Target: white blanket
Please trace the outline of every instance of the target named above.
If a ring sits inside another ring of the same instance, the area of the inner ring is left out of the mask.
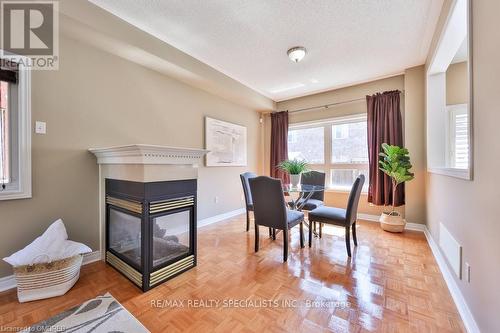
[[[44,263],[66,258],[79,254],[88,253],[92,251],[89,247],[84,244],[68,240],[68,236],[64,225],[63,220],[59,219],[51,224],[45,232],[31,243],[22,249],[16,252],[10,256],[2,259],[5,261],[15,267],[24,265],[28,265],[38,263]]]

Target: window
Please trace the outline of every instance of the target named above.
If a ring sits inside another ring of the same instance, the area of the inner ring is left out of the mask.
[[[449,141],[447,145],[448,151],[448,161],[447,163],[448,167],[460,169],[467,169],[469,165],[468,156],[469,147],[468,142],[468,117],[467,104],[459,104],[455,105],[447,105],[448,119],[448,126],[447,126],[449,135],[447,136]]]
[[[367,124],[366,119],[344,119],[346,123],[332,124],[332,156],[330,186],[334,188],[345,189],[350,189],[356,178],[361,174],[368,175],[368,160],[367,137]],[[338,137],[337,133],[343,133]]]
[[[333,134],[332,135],[334,139],[344,139],[348,137],[349,129],[349,125],[347,124],[340,124],[332,127]]]
[[[473,152],[472,121],[474,108],[472,94],[473,78],[472,71],[473,63],[469,57],[472,53],[471,12],[471,0],[456,0],[454,5],[447,12],[446,23],[438,34],[438,42],[429,57],[431,61],[427,67],[426,78],[426,141],[427,145],[426,154],[427,170],[432,173],[469,180],[473,179]]]
[[[312,169],[326,173],[326,182],[329,188],[349,191],[356,178],[361,174],[368,176],[367,126],[366,115],[358,115],[348,117],[336,118],[310,124],[296,124],[289,126],[288,153],[290,159],[303,159],[307,161]],[[363,191],[367,190],[367,181]]]
[[[290,159],[301,159],[306,160],[311,164],[323,164],[325,160],[324,157],[324,130],[322,126],[318,127],[295,129],[289,130],[288,137],[288,155]]]
[[[9,167],[10,163],[9,159],[10,155],[9,134],[9,110],[8,106],[9,86],[8,82],[0,81],[0,185],[4,188],[10,181],[10,172]]]
[[[0,59],[0,200],[27,198],[31,197],[31,163],[30,98],[30,75],[29,70],[13,61],[5,59]]]

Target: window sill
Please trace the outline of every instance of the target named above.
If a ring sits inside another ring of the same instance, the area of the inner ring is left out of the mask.
[[[464,169],[450,168],[439,167],[435,168],[429,168],[426,170],[430,173],[447,176],[466,180],[472,180],[472,174],[470,170],[471,169]]]
[[[31,191],[26,191],[22,192],[18,191],[0,191],[0,201],[7,200],[23,199],[27,199],[32,198],[32,196]]]
[[[341,188],[329,187],[325,189],[325,192],[330,193],[337,193],[348,194],[350,193],[350,189],[345,188]],[[366,195],[368,194],[367,190],[362,190],[361,195]]]

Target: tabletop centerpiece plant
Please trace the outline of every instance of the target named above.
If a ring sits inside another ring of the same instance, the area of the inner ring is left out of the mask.
[[[305,160],[294,159],[290,160],[285,160],[278,164],[278,168],[284,171],[289,174],[292,186],[296,186],[300,183],[301,175],[304,171],[305,173],[308,169],[308,164]]]
[[[409,152],[406,148],[394,145],[389,145],[383,142],[379,162],[379,169],[392,179],[392,210],[389,212],[383,212],[379,220],[381,224],[382,229],[393,232],[401,232],[405,229],[406,222],[403,218],[400,213],[396,211],[396,191],[399,185],[411,180],[414,178],[414,174],[410,170],[412,167],[410,160]]]

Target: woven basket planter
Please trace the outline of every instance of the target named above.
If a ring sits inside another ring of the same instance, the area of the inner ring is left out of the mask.
[[[72,257],[47,263],[43,263],[16,267],[14,269],[14,274],[17,284],[18,302],[25,302],[53,297],[63,295],[76,283],[79,277],[83,256],[77,255]]]

